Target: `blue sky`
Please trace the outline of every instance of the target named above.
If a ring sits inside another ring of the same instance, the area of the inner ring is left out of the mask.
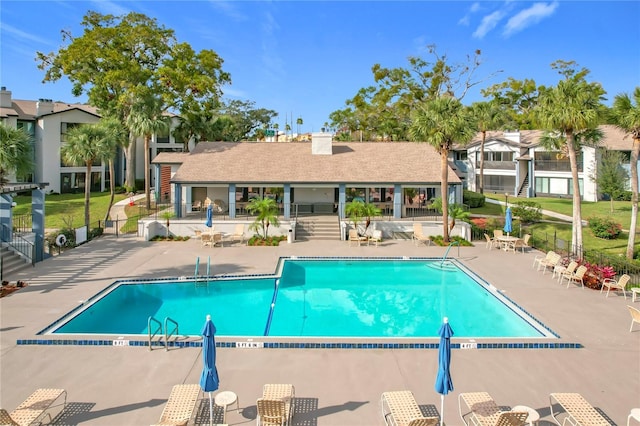
[[[36,51],[53,52],[62,44],[61,29],[80,35],[82,18],[88,10],[119,15],[134,11],[156,18],[161,25],[175,30],[178,41],[189,42],[195,50],[214,49],[224,60],[224,69],[231,74],[232,84],[223,88],[226,97],[254,101],[257,107],[273,109],[279,113],[277,121],[283,130],[286,119],[301,117],[304,123],[300,131],[319,131],[332,111],[344,108],[346,100],[354,96],[359,89],[374,84],[370,67],[377,63],[385,67],[408,67],[407,56],[420,56],[427,60],[433,60],[425,47],[435,43],[439,54],[446,54],[452,62],[462,62],[477,49],[481,49],[483,62],[476,75],[480,81],[500,70],[497,75],[478,85],[462,100],[466,103],[482,100],[480,89],[512,77],[517,79],[530,78],[541,84],[554,85],[560,76],[549,67],[554,60],[572,60],[591,70],[589,80],[600,82],[607,91],[608,105],[616,94],[631,91],[640,84],[640,1],[479,1],[475,2],[459,1],[260,1],[50,1],[0,0],[0,84],[10,90],[15,99],[49,98],[69,102],[84,102],[87,98],[73,98],[68,80],[42,84],[44,73],[38,69],[34,60]]]

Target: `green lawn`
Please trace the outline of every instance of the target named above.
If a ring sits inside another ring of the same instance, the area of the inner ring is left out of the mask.
[[[59,229],[67,227],[81,227],[84,223],[84,194],[65,194],[53,195],[54,194],[45,196],[45,228],[55,229]],[[103,220],[109,203],[110,196],[110,192],[91,193],[90,202],[90,222],[92,226],[97,225],[97,222]],[[14,198],[14,200],[17,204],[13,211],[14,216],[31,214],[31,195],[21,195]],[[126,194],[116,194],[114,203],[126,198]]]
[[[598,202],[583,202],[581,205],[583,221],[595,216],[610,217],[622,225],[623,229],[628,229],[630,225],[631,207],[631,202],[614,201],[614,213],[610,212],[611,204],[608,200]],[[601,250],[611,254],[625,255],[628,236],[628,232],[623,232],[616,240],[607,240],[594,237],[588,226],[583,228],[583,246],[591,250]],[[543,209],[567,215],[572,217],[572,198],[559,198],[537,197],[532,199],[509,197],[509,203],[528,200],[539,203]],[[559,224],[557,219],[545,218],[553,221],[553,223],[543,222],[529,225],[527,230],[536,234],[543,233],[548,233],[551,239],[555,232],[557,238],[571,241],[571,223]],[[470,210],[472,214],[479,214],[504,215],[504,207],[488,203],[483,208]],[[504,195],[494,194],[485,194],[486,197],[505,202]],[[636,250],[640,250],[640,239],[636,238]],[[514,228],[518,229],[519,224],[517,219],[514,223]]]

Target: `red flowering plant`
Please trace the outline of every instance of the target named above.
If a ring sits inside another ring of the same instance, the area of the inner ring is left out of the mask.
[[[578,263],[583,265],[587,267],[587,271],[583,278],[584,286],[593,289],[598,290],[602,287],[602,282],[606,279],[612,279],[615,277],[616,273],[612,266],[602,266],[592,263],[579,261]]]

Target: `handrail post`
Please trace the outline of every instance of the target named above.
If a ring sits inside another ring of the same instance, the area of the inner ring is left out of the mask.
[[[149,350],[152,351],[152,340],[157,334],[159,330],[160,334],[162,331],[162,323],[156,319],[152,316],[148,316],[148,332]],[[152,322],[157,323],[158,327],[158,328],[152,335],[152,330],[151,326]]]

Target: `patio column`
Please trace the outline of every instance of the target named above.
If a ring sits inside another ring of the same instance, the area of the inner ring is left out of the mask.
[[[338,214],[340,219],[344,219],[345,217],[346,192],[346,184],[339,184],[338,208]]]
[[[400,219],[402,216],[402,188],[400,184],[395,184],[394,187],[393,210],[393,215],[394,219]]]
[[[229,184],[228,189],[228,198],[229,218],[233,220],[236,216],[236,188],[235,184]]]
[[[283,200],[284,206],[284,219],[290,219],[291,215],[291,184],[285,183],[284,186]]]
[[[161,180],[160,175],[161,177],[161,165],[159,164],[154,164],[154,178],[155,182],[154,189],[156,203],[160,202],[161,198],[161,194],[160,190]]]
[[[0,195],[0,240],[4,242],[8,242],[12,241],[12,209],[13,197],[8,194]]]
[[[35,245],[34,261],[37,262],[44,260],[44,245],[45,201],[45,193],[43,189],[34,189],[32,192],[32,230],[35,235],[34,245]]]
[[[175,191],[174,204],[174,213],[176,218],[181,218],[182,216],[182,185],[180,184],[174,184]]]

